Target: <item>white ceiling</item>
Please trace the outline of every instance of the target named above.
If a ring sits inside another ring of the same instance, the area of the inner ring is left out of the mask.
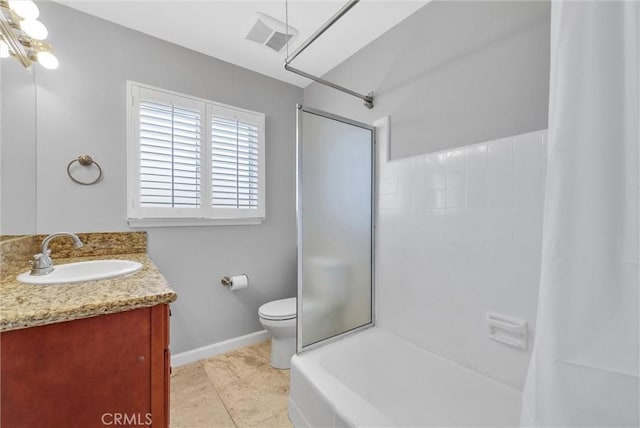
[[[173,43],[301,87],[307,86],[311,81],[284,70],[283,65],[286,55],[286,48],[278,53],[267,47],[243,38],[243,34],[254,12],[259,11],[282,21],[286,20],[286,0],[202,0],[198,1],[184,0],[54,0],[57,2],[78,10],[116,23]],[[362,0],[338,21],[291,64],[313,75],[321,76],[426,4],[430,0]],[[290,43],[289,52],[291,53],[345,4],[347,0],[288,0],[288,9],[289,24],[301,31]]]

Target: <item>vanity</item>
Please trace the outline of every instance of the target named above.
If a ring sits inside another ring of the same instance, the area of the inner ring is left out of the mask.
[[[177,297],[146,253],[146,234],[137,232],[117,233],[78,234],[85,245],[80,249],[74,248],[71,240],[59,239],[51,243],[52,255],[55,265],[90,260],[128,260],[142,263],[140,270],[127,276],[66,284],[35,285],[18,282],[15,275],[28,269],[28,261],[38,250],[44,236],[5,238],[0,243],[2,270],[0,285],[0,385],[1,404],[0,423],[2,427],[56,427],[141,426],[168,427],[170,361],[169,344],[169,305]]]

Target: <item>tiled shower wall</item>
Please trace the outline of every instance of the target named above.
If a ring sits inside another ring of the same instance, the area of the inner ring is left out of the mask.
[[[546,130],[444,151],[387,162],[388,147],[380,147],[377,252],[378,260],[377,323],[419,346],[516,388],[522,388],[533,342],[540,265],[542,214],[546,157]],[[529,322],[530,339],[526,350],[516,349],[489,339],[486,312],[496,312]]]

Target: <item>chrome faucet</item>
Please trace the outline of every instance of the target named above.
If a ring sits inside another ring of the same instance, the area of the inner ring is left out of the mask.
[[[54,239],[58,237],[65,236],[72,238],[74,240],[76,249],[84,246],[78,236],[72,233],[61,232],[48,235],[43,241],[41,247],[41,252],[33,256],[31,263],[32,268],[30,275],[45,275],[51,273],[54,269],[52,260],[50,257],[51,251],[48,247],[49,243]]]

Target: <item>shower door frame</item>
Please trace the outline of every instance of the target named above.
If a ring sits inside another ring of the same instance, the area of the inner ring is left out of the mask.
[[[376,288],[376,270],[375,243],[376,217],[377,161],[376,134],[374,125],[370,125],[297,103],[296,108],[296,218],[297,240],[297,291],[296,324],[296,355],[330,343],[375,326],[376,310],[375,292]],[[371,313],[370,322],[318,341],[305,346],[302,345],[302,293],[303,289],[302,276],[302,253],[303,249],[302,234],[302,171],[303,163],[302,132],[303,128],[302,119],[302,113],[309,113],[371,131],[371,193],[370,197],[371,205],[370,231],[371,243],[370,253],[371,267],[371,296],[370,303]]]

